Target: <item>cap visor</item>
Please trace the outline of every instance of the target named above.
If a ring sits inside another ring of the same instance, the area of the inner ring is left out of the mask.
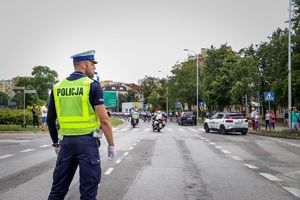
[[[89,60],[94,63],[92,64],[97,64],[98,62],[94,60]]]

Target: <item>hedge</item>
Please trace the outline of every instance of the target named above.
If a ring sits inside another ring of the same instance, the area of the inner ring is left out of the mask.
[[[5,110],[0,110],[0,124],[17,125],[22,125],[23,123],[23,111],[24,110],[3,109]],[[27,124],[28,125],[32,125],[32,112],[27,110],[25,112],[25,120]]]

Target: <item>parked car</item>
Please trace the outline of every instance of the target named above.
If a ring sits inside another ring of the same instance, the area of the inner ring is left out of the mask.
[[[234,113],[222,112],[218,112],[213,115],[213,116],[209,118],[204,121],[204,128],[206,133],[208,133],[212,130],[220,132],[221,134],[225,134],[229,132],[241,132],[241,134],[246,135],[248,131],[248,120],[246,119],[245,118],[243,113]]]
[[[178,120],[178,125],[183,125],[188,124],[193,125],[197,125],[196,116],[193,112],[182,112],[181,115]]]

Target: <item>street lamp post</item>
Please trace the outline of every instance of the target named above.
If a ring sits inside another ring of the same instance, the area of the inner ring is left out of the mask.
[[[167,84],[166,91],[166,107],[167,117],[169,115],[168,106],[168,78],[167,80],[168,76],[165,72],[164,72],[160,70],[158,72],[162,73],[166,75]]]
[[[291,14],[292,10],[291,5],[291,0],[289,0],[289,27],[288,44],[288,106],[289,112],[291,109],[291,103],[292,105],[291,98],[292,98],[291,93]],[[291,125],[291,114],[289,114],[289,128],[290,132],[292,128]]]
[[[197,115],[196,115],[197,117],[197,121],[198,119],[198,111],[199,113],[198,109],[199,111],[198,104],[198,95],[199,97],[198,93],[199,89],[198,91],[199,83],[199,74],[198,70],[199,72],[198,61],[198,54],[193,50],[188,49],[184,49],[184,51],[194,52],[193,53],[195,54],[196,58],[196,63],[197,71],[196,69],[197,77],[196,75],[197,79],[196,77],[197,81],[197,85],[196,94],[197,95],[196,98],[197,103],[196,101]]]

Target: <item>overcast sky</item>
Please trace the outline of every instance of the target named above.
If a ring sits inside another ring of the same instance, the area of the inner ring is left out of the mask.
[[[110,80],[137,83],[137,80],[147,76],[165,77],[159,70],[169,74],[172,67],[178,61],[184,61],[188,55],[183,49],[188,48],[200,52],[200,48],[208,48],[212,45],[218,47],[226,42],[236,51],[244,47],[248,47],[251,43],[258,44],[262,41],[268,41],[267,37],[279,27],[283,28],[288,26],[285,22],[288,18],[288,0],[118,0],[0,0],[0,79],[10,79],[16,76],[30,76],[33,67],[38,65],[47,66],[57,71],[61,80],[73,71],[71,56],[80,52],[92,49],[96,50],[96,58],[99,63],[96,70],[100,75],[100,80]]]

